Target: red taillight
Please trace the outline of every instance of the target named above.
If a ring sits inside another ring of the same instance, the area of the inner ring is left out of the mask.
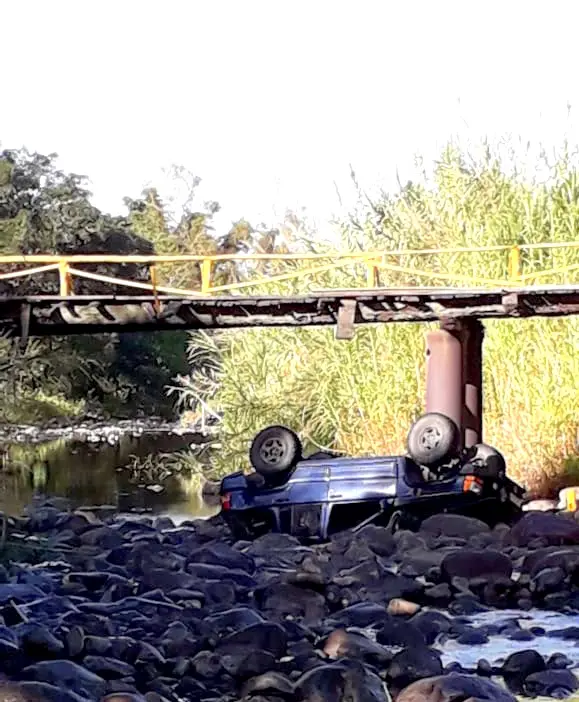
[[[221,495],[221,505],[223,510],[229,510],[231,507],[231,495],[229,494],[223,494],[225,495]]]
[[[473,476],[467,476],[464,481],[463,486],[463,491],[466,492],[471,491],[479,494],[482,492],[483,484],[482,480],[477,477]]]

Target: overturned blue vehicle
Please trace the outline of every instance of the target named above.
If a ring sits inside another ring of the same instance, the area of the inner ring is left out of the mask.
[[[408,435],[406,455],[362,458],[340,457],[323,451],[303,458],[301,441],[294,432],[284,426],[271,426],[258,433],[251,446],[250,459],[255,471],[246,475],[242,472],[233,473],[222,480],[220,492],[223,515],[238,538],[253,538],[270,531],[287,533],[304,539],[325,540],[333,533],[347,529],[358,529],[369,523],[381,524],[395,530],[399,528],[417,528],[422,520],[433,514],[445,512],[474,516],[491,525],[500,522],[512,522],[520,515],[524,499],[524,490],[507,477],[504,457],[495,449],[483,443],[460,450],[460,433],[455,423],[442,413],[428,413],[419,418],[412,426]]]

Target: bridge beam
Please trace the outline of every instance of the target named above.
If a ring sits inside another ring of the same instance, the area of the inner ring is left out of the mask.
[[[460,429],[462,445],[468,447],[482,441],[482,346],[484,331],[481,322],[476,319],[441,320],[440,329],[427,333],[426,404],[426,411],[443,413],[452,419]]]

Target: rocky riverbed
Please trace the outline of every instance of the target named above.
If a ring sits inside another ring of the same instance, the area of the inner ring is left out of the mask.
[[[129,519],[103,510],[69,509],[63,500],[35,503],[24,518],[4,520],[3,549],[7,565],[0,568],[1,700],[108,700],[116,702],[177,700],[271,702],[482,702],[510,702],[519,696],[564,698],[579,689],[574,670],[579,660],[579,522],[572,517],[530,512],[512,529],[501,525],[493,530],[471,518],[441,515],[428,519],[417,534],[401,530],[393,535],[383,528],[369,525],[356,534],[343,532],[324,545],[310,546],[284,535],[267,535],[253,542],[235,542],[220,516],[175,524],[167,517]],[[498,636],[514,645],[512,654],[494,658],[492,643]],[[7,563],[10,555],[19,557],[20,563]]]
[[[114,446],[124,437],[138,438],[145,436],[157,438],[161,436],[185,437],[189,444],[201,444],[207,441],[207,437],[211,434],[211,427],[203,430],[199,427],[182,425],[178,423],[165,421],[160,418],[151,417],[147,418],[119,420],[88,419],[80,422],[73,422],[63,419],[55,419],[41,426],[29,424],[0,424],[0,443],[8,443],[39,444],[55,440],[74,441],[97,444],[108,444]]]

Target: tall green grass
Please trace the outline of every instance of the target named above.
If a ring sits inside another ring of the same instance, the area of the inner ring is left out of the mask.
[[[402,451],[410,423],[423,411],[425,368],[425,331],[433,325],[400,324],[358,328],[352,342],[336,342],[331,329],[254,329],[215,335],[193,334],[189,348],[194,358],[205,352],[217,360],[218,371],[194,384],[213,410],[223,412],[221,451],[214,457],[223,471],[247,466],[247,444],[258,429],[278,421],[298,430],[309,446],[328,447],[350,454],[376,454]],[[379,250],[506,245],[579,240],[579,175],[568,155],[553,163],[548,181],[542,183],[523,180],[514,167],[508,171],[486,144],[475,156],[449,147],[421,182],[406,185],[394,194],[384,194],[377,202],[362,204],[348,221],[341,223],[342,250]],[[579,426],[579,318],[497,321],[486,322],[484,377],[485,440],[504,451],[512,475],[532,488],[554,484],[576,452],[575,443]],[[385,260],[408,267],[412,272],[380,271],[380,284],[386,287],[413,285],[465,286],[469,283],[442,279],[447,272],[468,276],[475,286],[479,279],[507,280],[508,254],[494,251],[475,254],[448,254]],[[365,286],[366,270],[362,263],[308,278],[261,285],[260,292],[303,292],[312,288]],[[523,251],[522,260],[524,274],[579,264],[579,248]],[[535,279],[543,283],[579,282],[578,268]],[[263,274],[281,271],[281,263],[260,264]],[[298,244],[325,254],[323,248],[310,241]],[[441,278],[425,278],[417,271],[427,270]]]

